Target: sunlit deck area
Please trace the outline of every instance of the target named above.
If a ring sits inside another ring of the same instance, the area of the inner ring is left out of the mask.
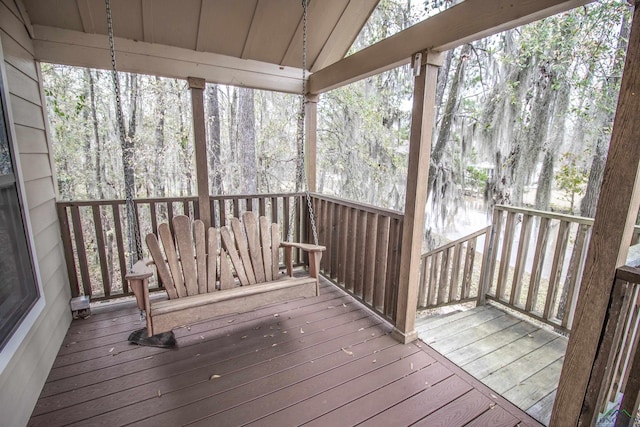
[[[424,318],[418,322],[419,337],[430,346],[495,391],[544,424],[548,424],[550,419],[567,344],[567,338],[508,313],[493,306],[487,305],[468,310]]]
[[[131,345],[126,341],[130,332],[143,326],[132,301],[96,307],[89,319],[73,321],[29,423],[33,426],[86,425],[301,425],[393,425],[490,425],[495,426],[538,425],[533,419],[420,341],[404,345],[389,337],[391,327],[337,287],[324,280],[320,296],[267,307],[252,312],[227,316],[176,330],[178,349],[161,349]]]

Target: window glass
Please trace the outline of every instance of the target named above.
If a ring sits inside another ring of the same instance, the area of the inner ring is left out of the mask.
[[[11,150],[5,103],[6,99],[4,83],[0,80],[0,232],[0,349],[3,347],[38,298],[38,293],[23,218],[22,208]]]

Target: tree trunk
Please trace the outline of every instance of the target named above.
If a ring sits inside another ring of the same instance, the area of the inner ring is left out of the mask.
[[[612,70],[611,75],[606,81],[604,91],[606,101],[611,102],[611,107],[606,111],[602,111],[598,117],[598,122],[599,132],[592,160],[586,191],[580,205],[580,212],[581,216],[594,217],[601,186],[604,168],[610,137],[610,130],[615,114],[615,108],[621,77],[630,31],[630,22],[627,16],[623,16],[621,24],[616,53]]]
[[[220,158],[221,154],[221,133],[220,110],[218,94],[218,86],[214,84],[209,84],[207,93],[209,122],[208,123],[208,139],[210,151],[209,163],[211,180],[211,185],[212,193],[219,195],[223,193],[221,162]]]
[[[445,148],[450,139],[454,117],[458,108],[459,94],[463,83],[465,71],[465,67],[470,51],[470,45],[466,44],[461,49],[456,69],[440,124],[440,129],[431,154],[431,158],[429,176],[429,186],[428,191],[431,192],[436,178],[436,171],[439,167],[444,153]]]
[[[550,207],[550,200],[553,178],[555,155],[552,150],[547,150],[544,157],[536,193],[535,208],[544,211],[548,211]]]
[[[165,150],[164,146],[165,142],[165,118],[166,114],[165,95],[165,88],[162,80],[157,75],[155,78],[156,101],[155,110],[155,116],[157,120],[155,130],[155,145],[156,149],[154,157],[154,176],[153,178],[155,194],[156,197],[165,197],[166,191],[165,184],[166,170],[164,166],[165,162]]]
[[[94,169],[91,151],[91,137],[89,127],[89,120],[90,112],[85,103],[82,109],[82,115],[84,124],[83,128],[84,132],[83,138],[84,142],[83,146],[85,159],[85,170],[89,170]],[[94,183],[89,175],[82,177],[84,178],[86,197],[90,199],[95,198],[95,181]],[[84,76],[85,82],[89,85],[91,85],[90,81],[90,72],[88,68],[84,68]],[[90,97],[90,88],[85,87],[82,96],[85,100]]]
[[[247,88],[238,88],[238,134],[242,157],[240,161],[241,169],[241,183],[240,187],[243,194],[255,194],[256,190],[256,152],[255,129],[254,96],[253,89]]]

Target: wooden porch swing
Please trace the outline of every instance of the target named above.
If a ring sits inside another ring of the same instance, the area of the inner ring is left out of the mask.
[[[136,262],[125,277],[135,295],[139,309],[145,312],[147,328],[131,335],[137,344],[164,346],[144,339],[144,335],[150,337],[168,332],[174,328],[222,315],[253,310],[258,307],[295,298],[315,296],[319,294],[319,275],[320,261],[325,247],[319,246],[310,195],[307,188],[306,199],[315,244],[281,242],[279,224],[271,224],[264,215],[258,219],[252,211],[242,214],[242,222],[237,218],[232,218],[229,226],[205,228],[205,223],[197,218],[192,224],[189,217],[180,214],[172,219],[173,231],[167,222],[158,226],[158,237],[150,232],[145,240],[152,258]],[[293,277],[293,248],[309,252],[309,274],[305,277]],[[153,275],[153,265],[166,290],[169,300],[151,301],[149,297],[148,281]],[[304,122],[304,95],[306,91],[306,46],[307,0],[303,0],[303,66],[301,116]],[[115,91],[119,94],[109,0],[106,1]],[[284,249],[286,275],[279,272],[280,248]],[[299,182],[304,180],[302,155],[298,159]],[[136,232],[137,227],[130,230],[129,241],[140,240],[131,234]],[[124,135],[121,114],[119,110],[120,133]],[[304,125],[300,136],[299,145],[304,141]],[[168,346],[176,343],[171,333]],[[288,231],[288,240],[292,238],[292,227]]]

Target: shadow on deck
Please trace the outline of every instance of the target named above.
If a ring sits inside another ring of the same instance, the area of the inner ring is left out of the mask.
[[[548,424],[556,393],[567,344],[567,338],[515,317],[493,306],[481,306],[470,310],[420,319],[417,328],[421,339],[452,362],[459,366],[489,387],[544,424]]]
[[[132,302],[94,309],[94,314],[86,320],[75,320],[70,327],[30,421],[30,426],[85,425],[246,425],[354,425],[360,423],[371,425],[460,425],[493,426],[538,425],[534,420],[420,341],[407,345],[399,344],[389,336],[390,327],[335,286],[323,282],[320,296],[271,306],[247,313],[228,316],[175,330],[180,348],[171,350],[130,345],[126,340],[128,333],[143,326]]]

